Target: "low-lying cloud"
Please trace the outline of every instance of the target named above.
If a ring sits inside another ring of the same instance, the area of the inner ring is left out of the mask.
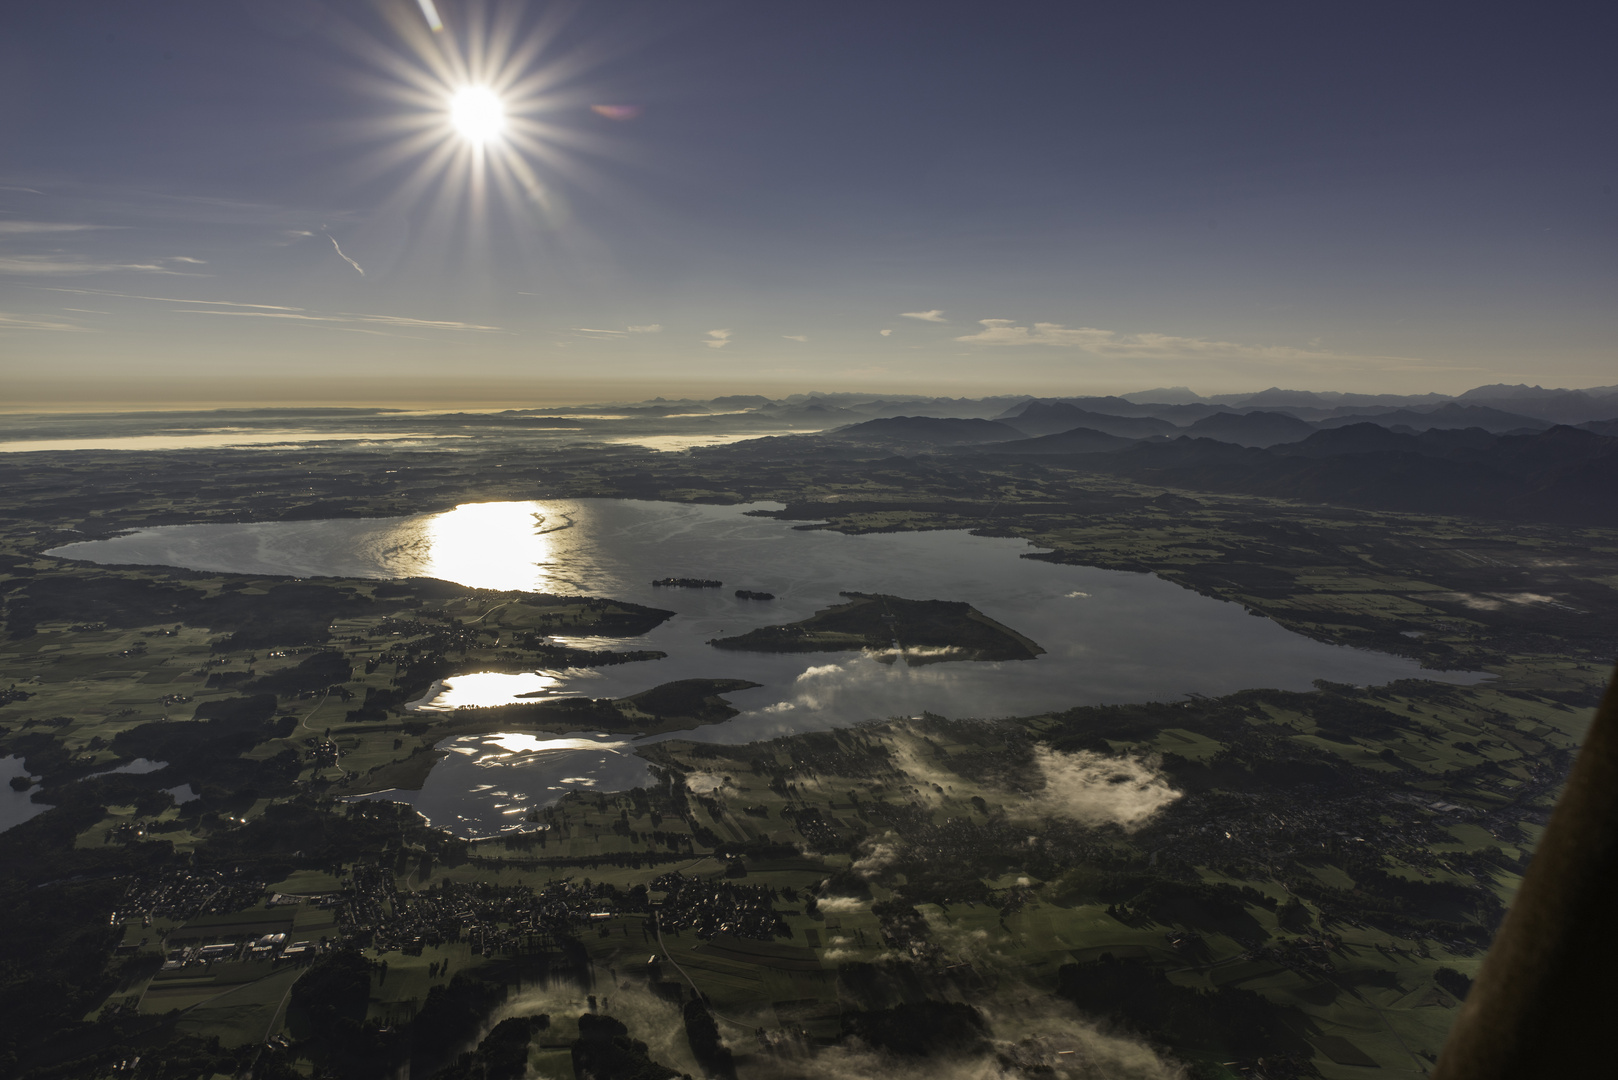
[[[1129,830],[1137,827],[1159,810],[1181,797],[1151,760],[1133,757],[1112,757],[1088,751],[1068,753],[1041,746],[1034,749],[1035,762],[1045,779],[1045,787],[1028,798],[1027,809],[1038,814],[1065,817],[1087,825],[1117,824]]]
[[[850,1041],[801,1056],[754,1053],[738,1059],[738,1080],[865,1080],[879,1076],[889,1080],[1023,1080],[1036,1074],[1066,1080],[1185,1080],[1185,1071],[1138,1040],[1102,1031],[1061,1002],[1042,999],[1032,990],[1015,1011],[986,1006],[982,1010],[992,1032],[987,1052],[977,1056],[899,1058]]]

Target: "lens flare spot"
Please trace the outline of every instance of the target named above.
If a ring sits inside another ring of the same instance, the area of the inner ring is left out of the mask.
[[[612,104],[597,104],[591,106],[592,111],[605,118],[617,121],[625,121],[637,118],[643,110],[640,105]]]

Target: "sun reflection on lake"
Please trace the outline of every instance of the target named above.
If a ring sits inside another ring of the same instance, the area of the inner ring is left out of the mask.
[[[572,525],[571,520],[551,513],[541,502],[464,503],[453,510],[428,517],[421,526],[428,549],[420,571],[421,575],[461,583],[472,587],[516,591],[547,592],[549,584],[547,569],[554,557],[551,534]]]
[[[591,676],[590,672],[573,669],[561,673],[545,672],[506,673],[481,672],[458,675],[444,680],[433,688],[422,702],[408,706],[413,710],[441,711],[459,708],[499,706],[548,697],[557,692],[566,677],[570,686]],[[575,687],[570,693],[579,693]]]

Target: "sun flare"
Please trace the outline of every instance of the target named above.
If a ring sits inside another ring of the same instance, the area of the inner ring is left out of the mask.
[[[504,132],[506,124],[505,106],[499,95],[489,87],[472,85],[460,88],[450,98],[449,109],[451,124],[463,138],[475,144],[483,144],[497,138]]]

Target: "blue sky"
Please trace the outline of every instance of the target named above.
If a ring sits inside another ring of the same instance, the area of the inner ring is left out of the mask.
[[[59,2],[10,11],[0,64],[0,389],[20,402],[78,387],[150,397],[205,384],[215,396],[270,394],[288,380],[333,396],[477,396],[472,387],[530,388],[537,396],[859,388],[958,393],[1085,393],[1185,384],[1205,392],[1281,386],[1370,391],[1457,390],[1494,381],[1573,385],[1615,384],[1615,67],[1606,53],[1616,19],[1599,5],[744,3],[612,0],[505,8],[439,0],[443,32],[430,32],[419,0]],[[446,92],[478,54],[519,56],[501,77],[512,128],[477,164],[445,118]],[[433,180],[424,164],[435,152],[460,156]]]

